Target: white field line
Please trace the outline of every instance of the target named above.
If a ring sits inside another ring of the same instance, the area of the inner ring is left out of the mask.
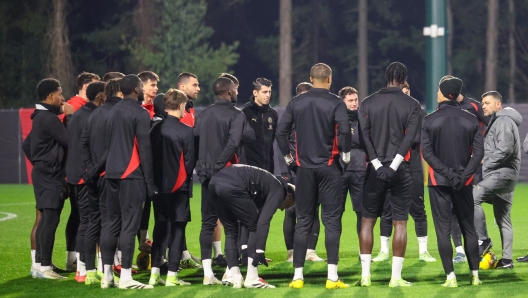
[[[17,216],[16,214],[4,212],[0,212],[0,214],[4,214],[8,216],[0,218],[0,221],[4,221],[16,218]]]

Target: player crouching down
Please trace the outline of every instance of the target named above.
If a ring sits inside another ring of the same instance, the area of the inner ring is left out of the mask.
[[[257,266],[262,265],[268,266],[265,256],[265,248],[270,226],[270,222],[277,209],[283,210],[293,206],[295,186],[287,183],[282,177],[277,177],[266,171],[256,167],[244,165],[235,165],[223,169],[213,176],[208,187],[214,202],[216,211],[224,227],[226,240],[225,249],[227,262],[229,269],[222,283],[231,285],[235,288],[241,288],[242,284],[247,288],[276,288],[259,277]],[[238,220],[249,232],[248,247],[248,265],[246,278],[244,282],[239,268],[237,243],[238,235]]]

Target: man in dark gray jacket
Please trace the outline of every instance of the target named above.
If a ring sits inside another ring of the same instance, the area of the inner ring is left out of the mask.
[[[502,97],[497,91],[489,91],[482,95],[483,110],[485,116],[491,116],[485,135],[484,145],[485,153],[483,161],[483,179],[474,188],[473,192],[475,208],[474,222],[479,239],[479,254],[483,255],[492,248],[492,243],[488,236],[485,215],[481,203],[488,203],[493,205],[495,219],[500,230],[503,251],[502,257],[496,268],[509,269],[513,268],[512,255],[513,232],[510,214],[512,206],[514,189],[518,179],[521,160],[521,142],[519,136],[518,127],[522,121],[522,117],[519,112],[511,108],[502,108]]]

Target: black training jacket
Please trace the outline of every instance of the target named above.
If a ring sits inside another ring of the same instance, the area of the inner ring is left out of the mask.
[[[245,117],[241,110],[235,107],[230,101],[222,99],[217,99],[214,103],[197,115],[194,130],[195,139],[198,143],[198,157],[195,170],[203,183],[222,168],[238,163],[238,159],[237,150],[240,144],[245,124]]]
[[[107,130],[106,126],[109,112],[121,99],[120,97],[113,97],[106,100],[104,104],[96,108],[89,116],[81,137],[82,157],[85,168],[89,171],[93,169],[96,164],[100,163],[106,150],[106,140]]]
[[[309,91],[293,98],[286,108],[279,122],[277,129],[277,143],[281,151],[284,156],[291,153],[288,140],[293,127],[295,127],[295,136],[297,149],[295,159],[298,166],[308,168],[317,168],[331,165],[340,152],[349,152],[351,148],[351,140],[350,127],[348,122],[346,106],[341,98],[325,89],[318,88],[314,88]]]
[[[358,111],[347,111],[348,119],[350,126],[351,140],[352,148],[350,152],[350,163],[346,167],[346,171],[366,171],[366,161],[367,163],[366,155],[360,141],[360,133],[358,125]]]
[[[68,130],[69,139],[68,146],[68,153],[66,167],[66,181],[71,184],[84,184],[85,182],[82,177],[85,173],[86,169],[83,159],[83,151],[81,139],[83,131],[91,114],[97,107],[93,102],[88,102],[74,113],[71,117]]]
[[[211,183],[243,192],[247,192],[249,198],[253,200],[260,211],[258,217],[256,235],[256,249],[260,249],[265,250],[271,219],[286,197],[286,191],[285,184],[281,182],[272,174],[262,169],[256,167],[245,165],[233,165],[233,166],[225,168],[220,171],[211,179]]]
[[[421,153],[421,148],[420,144],[421,140],[421,128],[416,135],[415,138],[411,147],[410,162],[410,168],[411,172],[423,172],[422,158]],[[425,110],[421,108],[421,114],[422,122],[423,124],[423,119],[427,114]]]
[[[113,107],[109,113],[106,127],[107,131],[106,178],[113,179],[143,179],[150,188],[154,185],[152,163],[152,153],[149,133],[150,131],[150,117],[148,112],[137,100],[129,98],[124,98]]]
[[[399,87],[386,87],[371,95],[364,99],[359,108],[359,116],[360,134],[369,162],[377,158],[382,162],[391,162],[397,154],[402,155],[407,163],[410,159],[410,149],[415,137],[421,126],[421,107],[417,100],[403,93]]]
[[[23,145],[23,149],[26,156],[33,165],[40,165],[51,170],[49,176],[64,178],[65,155],[68,144],[68,133],[63,122],[60,121],[58,117],[61,109],[45,103],[39,103],[31,116],[32,122],[32,130],[24,141]],[[70,118],[69,114],[66,118],[66,123],[68,123]]]
[[[480,131],[479,122],[475,116],[465,110],[461,109],[460,104],[454,101],[444,101],[439,105],[437,110],[425,117],[422,129],[421,138],[422,154],[424,159],[429,165],[429,186],[448,186],[447,174],[451,168],[455,173],[461,174],[464,180],[466,186],[471,184],[473,177],[484,155],[483,137]]]
[[[273,173],[274,171],[274,157],[273,143],[275,139],[275,134],[278,122],[278,115],[275,109],[271,108],[269,105],[259,106],[254,102],[254,97],[252,97],[250,102],[248,102],[242,110],[246,118],[246,123],[253,129],[256,138],[252,141],[244,141],[244,151],[247,164],[261,168]]]
[[[150,132],[150,138],[152,146],[154,177],[154,181],[160,193],[173,193],[177,191],[189,192],[190,181],[193,174],[194,164],[194,140],[193,129],[185,124],[181,123],[180,119],[173,116],[168,115],[165,119],[155,125]]]

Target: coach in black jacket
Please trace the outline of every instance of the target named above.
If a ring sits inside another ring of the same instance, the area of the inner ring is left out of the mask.
[[[442,81],[439,86],[438,97],[439,106],[437,110],[425,117],[421,135],[422,155],[429,165],[429,193],[433,217],[438,243],[438,247],[444,269],[447,276],[447,280],[444,286],[451,287],[457,285],[452,260],[452,247],[450,241],[450,218],[453,210],[464,235],[465,247],[467,257],[472,276],[471,284],[477,285],[481,283],[478,277],[479,258],[478,239],[474,225],[474,206],[471,181],[484,155],[483,140],[478,121],[474,115],[462,109],[456,100],[462,86],[462,81],[457,78],[449,78]]]
[[[295,270],[295,274],[290,287],[295,288],[302,288],[304,284],[303,270],[306,254],[308,236],[311,230],[317,205],[321,204],[322,213],[321,217],[326,230],[326,246],[328,257],[328,274],[327,287],[334,288],[344,288],[349,287],[338,279],[337,269],[341,229],[341,218],[343,210],[341,172],[337,164],[340,151],[342,152],[346,163],[350,160],[351,135],[345,105],[342,99],[328,91],[332,82],[332,69],[327,65],[320,63],[312,67],[310,75],[314,88],[307,92],[293,98],[287,106],[277,129],[277,143],[288,164],[297,162],[296,197],[300,200],[296,206],[297,222],[294,240],[294,252],[293,259]],[[294,124],[297,144],[296,160],[292,157],[288,140]]]
[[[222,77],[215,80],[213,84],[213,92],[217,98],[213,105],[209,106],[197,116],[194,130],[194,134],[198,142],[199,151],[196,166],[196,172],[202,184],[202,225],[200,235],[201,257],[204,270],[204,284],[222,284],[213,275],[211,263],[213,233],[217,223],[218,218],[207,187],[211,177],[224,167],[238,163],[237,151],[243,134],[245,118],[243,113],[232,104],[236,102],[237,93],[234,82],[227,78]]]
[[[106,99],[104,104],[95,109],[90,115],[84,128],[80,141],[82,149],[82,159],[87,172],[91,172],[96,164],[100,162],[105,152],[106,136],[107,132],[106,125],[109,111],[123,98],[119,88],[120,78],[110,80],[105,86],[105,91]],[[89,203],[90,207],[89,223],[86,231],[85,242],[85,259],[89,261],[85,262],[87,271],[96,269],[94,261],[96,252],[96,243],[104,236],[109,234],[106,232],[107,210],[107,205],[105,191],[106,180],[103,173],[101,176],[97,175],[92,180],[87,182],[88,190],[91,194]],[[101,248],[101,258],[102,264],[112,265],[114,260],[114,250],[107,253]],[[103,272],[102,268],[98,268],[99,272]],[[87,279],[91,277],[89,272]]]
[[[36,88],[40,100],[31,116],[33,122],[31,131],[23,144],[24,153],[33,166],[32,177],[37,209],[41,212],[41,219],[37,230],[36,239],[37,245],[36,249],[35,262],[36,267],[32,267],[31,272],[33,276],[49,279],[61,279],[66,278],[54,272],[51,267],[52,256],[55,234],[64,202],[62,198],[62,191],[64,179],[64,172],[65,152],[68,145],[68,132],[57,116],[63,111],[66,115],[65,123],[69,122],[69,117],[73,112],[72,106],[64,102],[59,81],[49,78],[41,81]]]
[[[253,95],[249,101],[242,110],[246,117],[246,121],[254,131],[256,137],[254,141],[244,143],[244,151],[247,163],[249,165],[255,166],[266,170],[273,174],[274,171],[274,162],[273,158],[274,152],[273,147],[273,143],[275,139],[275,133],[278,121],[278,113],[269,104],[271,93],[272,82],[264,78],[258,78],[254,83]]]

